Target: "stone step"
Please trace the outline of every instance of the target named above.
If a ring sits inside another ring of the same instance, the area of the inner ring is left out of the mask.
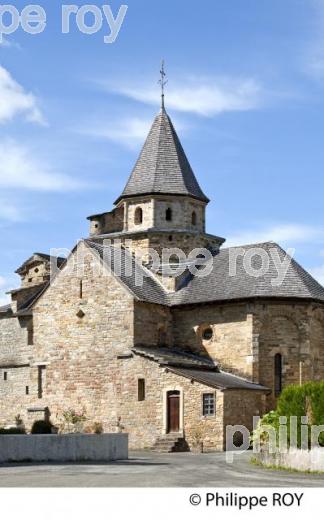
[[[164,436],[162,436],[156,439],[154,446],[152,447],[152,451],[164,453],[180,452],[189,451],[189,448],[184,438],[178,434],[167,434]]]

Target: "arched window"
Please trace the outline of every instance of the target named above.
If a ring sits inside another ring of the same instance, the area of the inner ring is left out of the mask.
[[[135,211],[135,224],[141,224],[143,221],[143,211],[141,207],[137,207]]]
[[[166,219],[166,221],[172,221],[172,210],[171,208],[167,208],[165,217]]]
[[[197,215],[195,211],[193,211],[192,214],[191,219],[193,227],[194,226],[196,226],[197,222]]]
[[[179,256],[176,254],[174,254],[170,256],[169,260],[169,264],[171,265],[178,266],[180,261]]]
[[[276,354],[274,358],[274,386],[275,396],[277,397],[281,394],[282,388],[282,355],[280,354]]]

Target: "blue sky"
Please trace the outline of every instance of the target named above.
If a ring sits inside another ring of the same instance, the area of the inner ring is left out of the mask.
[[[165,59],[169,82],[167,87],[166,104],[200,184],[211,200],[208,212],[208,231],[228,238],[228,245],[273,239],[284,246],[296,248],[295,257],[320,280],[324,281],[324,208],[323,199],[324,177],[324,0],[206,0],[202,3],[185,0],[129,0],[125,20],[115,43],[105,45],[102,38],[109,33],[107,25],[95,35],[82,35],[72,22],[70,34],[61,35],[61,1],[50,1],[38,1],[47,12],[47,28],[41,35],[27,35],[20,29],[6,39],[0,47],[0,303],[5,301],[4,292],[19,283],[12,273],[34,251],[49,252],[51,247],[71,248],[78,239],[88,234],[86,215],[110,209],[124,185],[159,106],[158,72],[161,58]],[[21,10],[28,2],[15,0],[15,6]],[[120,1],[109,2],[116,14]],[[88,2],[100,6],[103,2]]]

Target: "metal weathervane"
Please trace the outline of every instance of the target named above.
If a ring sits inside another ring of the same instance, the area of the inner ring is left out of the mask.
[[[162,64],[160,72],[161,78],[159,81],[159,83],[161,86],[161,98],[162,102],[161,106],[163,110],[165,106],[164,100],[165,96],[165,87],[168,82],[167,78],[166,80],[166,75],[164,67],[164,60],[162,60]]]

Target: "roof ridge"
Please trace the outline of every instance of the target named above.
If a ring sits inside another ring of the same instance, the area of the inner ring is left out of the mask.
[[[159,137],[156,150],[156,158],[155,171],[157,171],[158,164],[159,148],[160,141],[160,137],[162,133],[162,128],[163,116],[164,114],[167,115],[165,108],[162,107],[157,117],[160,117],[161,121],[160,125],[159,126]],[[155,191],[157,179],[155,175],[153,185],[153,192]]]
[[[278,247],[282,249],[280,245],[277,242],[270,240],[269,241],[255,242],[237,245],[229,246],[220,248],[220,251],[226,251],[231,249],[244,248],[255,246],[270,245],[270,244]]]

